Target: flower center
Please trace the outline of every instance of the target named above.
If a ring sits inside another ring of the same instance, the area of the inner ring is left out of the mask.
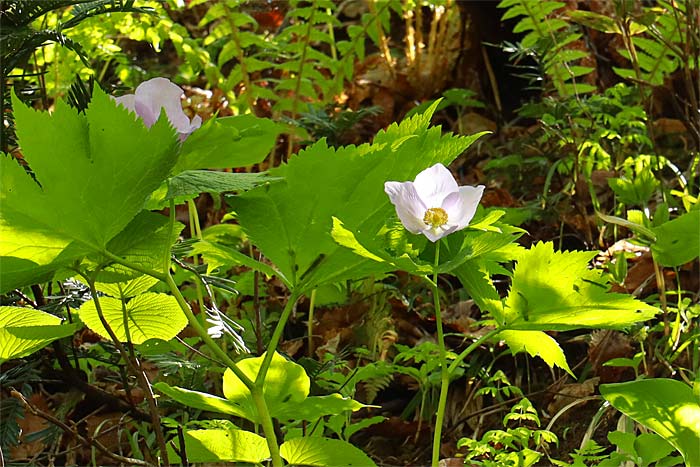
[[[444,209],[440,208],[431,208],[426,211],[423,220],[424,222],[434,228],[440,227],[447,223],[448,219],[448,215]]]

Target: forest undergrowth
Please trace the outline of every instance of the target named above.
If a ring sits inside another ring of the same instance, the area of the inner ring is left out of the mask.
[[[415,0],[0,0],[0,94],[2,104],[0,183],[0,466],[203,465],[280,466],[677,466],[700,467],[700,4],[700,0],[608,1],[503,0],[499,1]]]

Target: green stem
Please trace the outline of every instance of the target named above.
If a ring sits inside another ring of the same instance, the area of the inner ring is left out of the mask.
[[[181,309],[187,318],[190,325],[214,355],[224,363],[241,381],[250,391],[260,417],[263,430],[272,459],[272,466],[277,467],[282,467],[284,464],[279,453],[279,448],[271,417],[262,393],[262,385],[256,387],[255,383],[244,373],[240,370],[236,364],[228,355],[209,335],[207,331],[192,312],[189,306],[169,272],[163,273],[138,266],[111,253],[106,251],[102,253],[115,262],[156,278],[166,283]]]
[[[433,440],[431,467],[438,467],[439,463],[442,427],[444,420],[449,384],[449,371],[447,365],[446,349],[445,345],[439,295],[438,278],[438,271],[440,247],[441,242],[438,240],[435,245],[435,257],[433,279],[432,284],[434,305],[436,320],[440,364],[441,370],[441,382],[440,393]]]
[[[261,366],[255,381],[255,386],[262,387],[272,359],[281,338],[285,326],[297,300],[300,296],[296,291],[292,291],[291,295],[290,295],[268,345],[263,362]]]
[[[670,334],[670,327],[668,315],[665,281],[662,270],[659,265],[656,259],[654,254],[652,254],[652,259],[659,298],[663,314],[664,330],[664,335],[667,336]]]
[[[190,234],[192,239],[202,240],[201,228],[199,224],[199,217],[196,206],[193,200],[188,200],[187,202],[190,228]],[[201,310],[205,310],[204,295],[202,289],[202,285],[201,281],[195,278],[195,288],[197,297],[197,301]],[[196,267],[199,263],[199,254],[192,255],[193,263]],[[174,200],[170,200],[172,204],[171,209],[174,209]]]
[[[258,412],[260,419],[260,423],[267,440],[273,467],[283,467],[284,463],[281,457],[278,444],[276,438],[274,426],[272,418],[270,414],[265,400],[262,386],[251,389],[251,396]],[[269,437],[271,433],[272,438]]]
[[[262,384],[258,385],[251,380],[246,374],[242,372],[236,364],[221,347],[218,346],[199,322],[192,312],[171,275],[168,273],[166,277],[166,282],[181,308],[187,317],[188,321],[203,341],[216,356],[223,361],[226,365],[241,381],[246,386],[250,392],[255,404],[272,459],[272,465],[275,467],[280,467],[284,465],[279,453],[279,448],[272,420],[263,395]]]
[[[479,338],[463,351],[459,354],[457,358],[450,364],[449,369],[449,373],[452,374],[468,355],[472,352],[483,343],[491,339],[504,330],[504,328],[498,328],[490,331]]]
[[[170,273],[170,252],[169,248],[164,265],[165,272],[161,272],[137,265],[106,250],[102,252],[106,257],[117,263],[158,279],[166,283],[191,326],[214,355],[220,359],[240,380],[249,390],[256,406],[266,440],[271,456],[273,467],[282,467],[284,463],[280,455],[273,423],[262,391],[265,375],[287,319],[298,296],[293,293],[284,311],[273,336],[269,349],[274,352],[267,352],[263,367],[254,383],[211,337],[193,313],[175,281]],[[170,232],[174,228],[175,216],[174,202],[170,203]]]
[[[313,289],[310,296],[310,303],[309,308],[307,328],[308,340],[308,352],[309,358],[313,358],[313,351],[314,353],[313,344],[313,333],[314,313],[316,294],[317,289]]]
[[[190,325],[214,355],[222,361],[242,382],[248,389],[252,389],[254,383],[248,376],[239,369],[237,365],[219,345],[210,337],[208,333],[191,310],[188,304],[182,295],[177,285],[171,275],[167,274],[165,282],[169,287],[171,292],[175,298],[183,312],[186,316]]]

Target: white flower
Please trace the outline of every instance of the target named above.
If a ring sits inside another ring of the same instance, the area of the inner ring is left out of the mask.
[[[166,114],[169,121],[179,134],[180,141],[184,141],[191,133],[200,127],[202,122],[201,117],[196,116],[190,121],[182,109],[181,100],[183,93],[182,89],[167,79],[158,77],[141,83],[136,89],[135,94],[130,94],[115,98],[117,103],[134,112],[143,120],[146,126],[150,128],[156,122],[160,115],[161,109],[165,109]]]
[[[398,216],[405,228],[415,234],[423,233],[430,241],[435,242],[446,235],[465,228],[473,218],[485,187],[483,185],[459,187],[448,169],[443,165],[439,163],[417,174],[414,182],[398,182],[390,181],[385,183],[385,191],[394,205]]]

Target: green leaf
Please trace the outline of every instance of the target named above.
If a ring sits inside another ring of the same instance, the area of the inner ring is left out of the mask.
[[[395,212],[384,191],[384,182],[391,180],[412,180],[420,171],[437,162],[449,163],[482,134],[469,137],[442,136],[439,128],[427,128],[434,108],[427,112],[390,127],[376,136],[372,145],[348,146],[334,150],[322,140],[291,158],[288,164],[270,171],[270,175],[283,177],[285,181],[249,191],[230,200],[242,226],[251,239],[291,282],[292,286],[307,290],[324,283],[333,283],[386,271],[388,265],[358,256],[335,242],[331,236],[332,218],[336,216],[356,237],[360,244],[373,251],[372,245],[382,240],[375,237],[388,220],[395,217]]]
[[[168,180],[168,191],[165,199],[172,199],[184,197],[194,196],[204,192],[211,193],[237,192],[246,191],[264,183],[281,180],[278,178],[268,178],[266,173],[236,173],[220,172],[201,170],[191,170],[183,172]]]
[[[643,433],[636,437],[634,444],[635,450],[641,459],[641,467],[646,467],[664,458],[677,450],[671,444],[655,433]]]
[[[184,227],[182,223],[176,222],[171,230],[168,218],[158,213],[142,211],[114,238],[107,244],[107,250],[135,265],[163,273],[170,267],[170,250]],[[97,278],[99,282],[120,282],[138,277],[140,273],[119,264],[111,264],[113,260],[98,254],[90,257],[101,266]]]
[[[0,306],[0,363],[16,358],[27,356],[40,349],[57,339],[72,335],[79,328],[79,323],[61,325],[62,320],[60,318],[44,312],[30,308],[7,306]]]
[[[621,34],[621,31],[619,27],[611,17],[588,11],[580,10],[572,10],[568,12],[569,17],[575,22],[596,30],[607,33],[614,33]]]
[[[498,323],[508,329],[527,330],[564,330],[580,328],[625,328],[632,324],[650,319],[658,312],[657,308],[637,300],[627,294],[608,293],[609,286],[601,271],[587,268],[589,262],[597,252],[555,252],[552,243],[539,243],[521,255],[514,272],[511,290],[506,300],[502,316],[496,316]]]
[[[683,457],[686,465],[691,466],[700,465],[700,407],[691,387],[680,381],[662,378],[656,378],[613,384],[605,384],[600,386],[600,394],[620,411],[641,424],[657,433],[677,449]]]
[[[333,216],[333,226],[331,230],[331,234],[334,240],[340,245],[349,249],[358,255],[376,262],[385,262],[385,259],[369,251],[363,246],[359,242],[353,233],[344,227],[343,222]]]
[[[310,396],[296,404],[289,404],[276,414],[275,417],[281,420],[307,420],[311,421],[327,415],[335,415],[350,411],[356,411],[367,406],[348,397],[344,397],[336,393],[324,396]]]
[[[115,283],[96,283],[96,289],[99,291],[116,298],[129,298],[143,293],[147,291],[156,284],[159,280],[150,276],[142,275],[127,281]]]
[[[475,230],[483,230],[496,232],[500,233],[501,231],[498,227],[493,225],[507,213],[502,210],[493,209],[495,210],[489,210],[484,217],[474,220],[470,223],[469,228]]]
[[[280,455],[290,464],[295,465],[319,467],[337,466],[341,466],[375,467],[376,465],[366,454],[356,447],[347,442],[340,440],[316,437],[307,437],[305,438],[298,438],[286,441],[280,447]]]
[[[266,375],[263,393],[270,415],[276,417],[288,410],[290,405],[301,404],[309,395],[310,380],[303,367],[282,357],[279,353],[275,353],[273,357],[268,371]],[[226,398],[242,408],[245,412],[244,417],[259,424],[260,419],[249,389],[243,383],[231,370],[227,369],[224,374],[223,381],[223,391]],[[265,355],[259,357],[249,358],[238,362],[239,369],[250,379],[255,382]]]
[[[267,264],[256,260],[242,253],[234,248],[229,247],[219,243],[202,240],[197,242],[193,245],[192,254],[201,254],[205,260],[208,266],[207,271],[209,273],[221,267],[229,267],[235,265],[243,265],[259,271],[269,276],[278,276],[286,285],[290,285],[288,279],[278,271]]]
[[[498,338],[504,340],[513,353],[513,354],[524,351],[534,357],[540,356],[550,367],[557,366],[563,369],[572,376],[574,376],[569,367],[564,354],[558,343],[549,335],[541,331],[509,331],[505,330],[498,333]]]
[[[260,464],[271,456],[265,438],[254,433],[234,428],[218,429],[184,430],[185,447],[188,461],[198,463],[245,462],[243,463]]]
[[[164,116],[149,130],[131,113],[116,103],[96,87],[90,106],[82,115],[59,100],[53,113],[37,112],[14,100],[17,131],[25,159],[36,177],[36,181],[10,157],[0,157],[0,205],[0,282],[3,291],[50,277],[52,272],[91,252],[99,252],[140,212],[147,198],[164,180],[175,161],[177,138]],[[36,276],[31,273],[32,263],[36,266]]]
[[[128,341],[125,326],[125,320],[128,325],[130,341],[135,344],[140,344],[149,339],[171,340],[187,325],[187,319],[178,304],[175,298],[169,295],[157,293],[147,293],[137,296],[127,302],[124,308],[121,300],[109,297],[100,297],[99,301],[105,319],[119,341],[124,342]],[[99,318],[94,299],[84,303],[79,310],[80,319],[93,331],[103,337],[109,339],[110,337]]]
[[[234,173],[203,170],[187,170],[167,180],[167,191],[161,189],[155,192],[153,198],[149,200],[148,207],[152,209],[161,209],[168,206],[170,200],[175,200],[175,204],[180,204],[203,193],[215,193],[240,192],[249,190],[263,184],[277,181],[281,179],[268,177],[266,173]]]
[[[38,184],[13,161],[2,158],[3,188],[3,220],[27,226],[29,221],[34,221],[38,226],[49,227],[64,237],[79,241],[96,250],[101,249],[139,213],[147,196],[159,185],[175,161],[175,136],[166,119],[162,117],[149,131],[129,112],[97,88],[84,117],[59,101],[53,114],[37,112],[16,101],[15,113],[18,136],[27,162],[36,175]]]
[[[661,265],[670,267],[679,266],[694,260],[700,256],[700,210],[694,210],[682,215],[677,218],[672,220],[652,229],[656,236],[656,242],[651,247],[654,257]]]
[[[429,274],[432,270],[432,266],[423,263],[418,264],[415,260],[405,253],[400,256],[392,257],[383,251],[377,252],[382,255],[380,256],[371,252],[361,245],[353,233],[344,227],[343,223],[333,216],[333,226],[331,231],[331,235],[336,242],[341,246],[347,248],[360,257],[365,258],[378,263],[383,263],[383,270],[401,270],[418,275]],[[360,270],[359,267],[356,272]]]
[[[491,280],[485,264],[479,260],[465,262],[454,271],[454,273],[480,309],[485,312],[489,312],[494,316],[503,317],[503,304],[497,291]]]
[[[47,235],[37,231],[28,232],[20,227],[8,229],[3,225],[0,217],[0,294],[23,286],[50,280],[58,270],[69,265],[86,254],[85,248],[76,242],[65,241],[55,236]]]
[[[498,225],[499,232],[491,231],[480,231],[466,230],[454,233],[447,237],[442,243],[447,246],[441,254],[442,259],[437,271],[443,273],[450,272],[468,260],[472,260],[486,254],[491,253],[504,248],[511,244],[522,234],[523,230],[515,227],[504,225]]]
[[[210,394],[186,389],[178,387],[173,387],[163,382],[158,382],[153,385],[154,388],[178,402],[186,406],[205,411],[228,414],[244,418],[249,418],[250,414],[250,407],[242,407],[233,401]]]
[[[643,236],[646,240],[655,241],[656,239],[656,235],[653,230],[646,227],[638,223],[634,222],[614,216],[605,215],[597,211],[598,218],[599,217],[604,221],[610,223],[616,224],[629,229],[638,234]]]
[[[215,119],[211,119],[189,137],[183,144],[180,157],[173,171],[174,174],[193,169],[217,169],[249,166],[261,162],[270,152],[276,143],[277,136],[285,130],[284,126],[276,123],[271,120],[250,115],[241,115]]]

